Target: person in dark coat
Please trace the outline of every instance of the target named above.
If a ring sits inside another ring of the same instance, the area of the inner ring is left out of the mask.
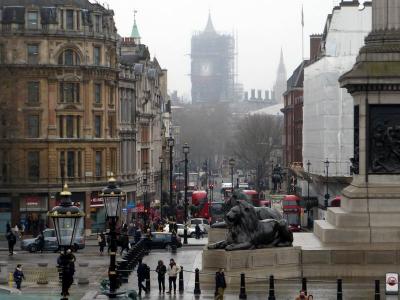
[[[103,255],[104,249],[106,245],[106,238],[103,232],[102,231],[98,237],[98,240],[100,255]]]
[[[162,293],[160,292],[165,293],[165,275],[167,271],[166,267],[161,259],[160,261],[159,259],[158,264],[156,270],[156,272],[158,275],[159,293],[161,294]]]
[[[38,252],[39,250],[42,254],[44,249],[45,243],[45,241],[44,236],[42,231],[37,238],[38,242]]]
[[[200,239],[201,233],[201,229],[199,225],[200,224],[196,224],[195,229],[195,233],[196,239]]]
[[[21,288],[22,279],[23,280],[25,280],[25,278],[24,274],[22,270],[22,265],[20,264],[18,264],[13,274],[13,278],[15,283],[16,283],[17,289],[20,290]]]
[[[143,291],[144,289],[145,293],[149,292],[146,290],[146,288],[143,283],[145,281],[147,273],[147,265],[142,263],[141,259],[140,261],[139,259],[139,264],[137,268],[137,274],[139,291],[138,295],[141,296],[142,289]]]
[[[14,247],[16,243],[16,237],[14,233],[13,233],[9,224],[7,224],[7,229],[6,238],[8,243],[9,255],[12,256],[14,251]]]
[[[223,300],[224,296],[224,292],[226,287],[226,283],[223,269],[219,269],[218,273],[217,271],[216,274],[215,278],[216,286],[216,295],[215,299],[218,300]]]
[[[120,237],[120,244],[121,250],[120,249],[120,254],[121,256],[124,250],[129,251],[129,238],[127,234],[121,234]]]
[[[139,242],[141,238],[141,232],[138,228],[135,232],[134,238],[135,244]]]

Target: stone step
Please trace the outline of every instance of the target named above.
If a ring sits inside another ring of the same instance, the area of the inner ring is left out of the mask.
[[[367,227],[353,227],[343,228],[337,227],[330,223],[325,220],[315,220],[314,223],[314,232],[323,243],[370,243],[370,229]]]
[[[332,207],[327,209],[326,220],[327,222],[334,225],[334,226],[343,228],[346,227],[369,227],[369,218],[367,213],[354,213],[345,211],[342,207]]]

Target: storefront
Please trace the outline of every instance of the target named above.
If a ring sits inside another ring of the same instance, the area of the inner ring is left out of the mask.
[[[11,224],[12,210],[11,202],[11,197],[4,196],[0,195],[0,233],[5,233],[6,231],[6,227],[7,223]]]
[[[47,213],[49,209],[48,204],[48,194],[21,194],[19,200],[20,224],[23,224],[25,234],[31,234],[35,236],[41,231],[45,229],[48,225]],[[11,225],[14,226],[14,224]]]

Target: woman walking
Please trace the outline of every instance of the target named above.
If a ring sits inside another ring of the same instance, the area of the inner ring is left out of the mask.
[[[165,293],[165,275],[167,271],[166,267],[161,259],[160,261],[159,259],[158,264],[156,270],[156,271],[158,275],[159,293],[161,294],[162,293],[160,292]]]

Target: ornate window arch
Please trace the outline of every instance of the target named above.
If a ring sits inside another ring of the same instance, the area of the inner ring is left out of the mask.
[[[59,54],[58,59],[58,64],[60,65],[73,66],[80,65],[81,61],[80,56],[76,50],[70,48],[66,48],[68,49],[65,49]]]

